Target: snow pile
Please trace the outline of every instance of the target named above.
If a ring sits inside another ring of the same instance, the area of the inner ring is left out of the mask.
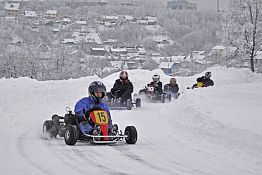
[[[87,87],[93,80],[100,80],[105,83],[109,92],[120,72],[113,74],[101,80],[96,76],[66,80],[41,82],[27,78],[11,79],[0,79],[0,110],[1,116],[0,130],[2,141],[0,145],[1,162],[0,169],[0,174],[11,174],[15,175],[22,174],[83,174],[87,172],[93,174],[194,174],[198,175],[209,174],[236,174],[240,175],[253,174],[260,175],[262,171],[262,120],[261,116],[262,110],[262,74],[252,74],[248,69],[237,69],[221,67],[214,67],[207,70],[212,72],[212,78],[216,84],[213,88],[185,89],[195,83],[197,77],[204,75],[204,73],[190,77],[176,77],[181,90],[181,95],[178,100],[163,104],[159,103],[142,103],[142,108],[129,111],[111,111],[113,122],[117,123],[121,129],[128,125],[135,125],[138,131],[138,141],[136,145],[96,146],[80,142],[71,147],[65,145],[63,139],[41,140],[41,127],[44,120],[49,119],[53,113],[63,115],[67,106],[73,108],[77,100],[87,95]],[[164,74],[160,69],[151,71],[143,70],[132,70],[128,71],[130,79],[133,83],[136,92],[150,82],[153,73],[159,73],[163,84],[169,83],[170,77]]]

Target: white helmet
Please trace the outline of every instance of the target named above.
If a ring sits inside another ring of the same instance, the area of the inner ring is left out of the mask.
[[[152,76],[153,82],[158,83],[160,79],[160,75],[156,73],[157,74],[155,74]]]
[[[211,72],[206,72],[205,74],[205,78],[211,78]]]

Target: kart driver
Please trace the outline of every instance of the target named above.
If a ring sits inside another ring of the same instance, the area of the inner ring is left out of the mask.
[[[133,92],[133,86],[132,82],[128,79],[128,73],[125,71],[121,71],[119,77],[120,78],[116,80],[114,85],[112,89],[111,88],[111,92],[106,95],[110,98],[110,99],[115,97],[117,99],[121,98],[121,103],[125,103],[127,100],[132,98],[131,95]]]
[[[90,84],[88,88],[89,96],[83,98],[76,103],[75,108],[75,113],[80,123],[79,125],[82,132],[86,134],[90,134],[94,135],[98,131],[94,130],[94,125],[93,123],[88,120],[90,120],[89,115],[90,111],[98,109],[106,111],[106,112],[108,116],[108,128],[110,132],[114,132],[112,131],[116,129],[112,124],[112,121],[110,113],[107,104],[103,103],[102,100],[104,97],[106,92],[106,88],[104,84],[99,81],[95,81]]]
[[[158,95],[162,94],[162,82],[160,80],[160,75],[156,73],[156,74],[153,75],[152,78],[153,81],[146,85],[149,86],[153,86],[154,88],[154,92],[157,96]]]

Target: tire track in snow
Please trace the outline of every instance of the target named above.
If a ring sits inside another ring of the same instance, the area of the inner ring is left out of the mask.
[[[84,174],[87,172],[83,170],[82,171],[83,167],[81,166],[74,166],[79,162],[73,161],[77,159],[70,154],[67,153],[69,152],[65,150],[62,148],[66,148],[64,147],[60,148],[60,144],[56,143],[59,141],[55,139],[51,140],[51,141],[49,140],[44,140],[46,145],[51,146],[55,146],[55,145],[59,146],[59,149],[54,149],[56,150],[52,149],[53,150],[49,149],[51,150],[53,155],[55,155],[55,157],[58,157],[61,163],[62,162],[66,167],[70,167],[69,168],[74,170],[79,173]],[[53,141],[55,142],[52,142]],[[54,143],[56,144],[53,144]]]
[[[162,169],[164,168],[151,163],[144,159],[140,156],[135,153],[128,148],[130,146],[126,145],[127,146],[121,145],[116,145],[114,146],[109,146],[116,151],[122,153],[120,154],[124,155],[123,157],[130,159],[133,161],[140,163],[148,167],[153,170],[157,171],[159,174],[163,174],[163,172],[168,173],[166,174],[171,174],[175,172],[171,172],[167,169]]]
[[[168,166],[173,168],[171,170],[166,168],[160,167],[157,168],[156,165],[154,165],[145,160],[144,160],[139,156],[136,154],[135,154],[130,150],[126,148],[122,147],[120,148],[122,149],[118,150],[116,147],[117,151],[120,151],[124,154],[130,155],[131,154],[130,158],[133,159],[137,160],[137,159],[143,163],[143,162],[147,162],[144,164],[150,167],[154,167],[152,168],[154,169],[162,172],[159,174],[172,174],[177,173],[182,174],[180,173],[192,174],[196,174],[211,175],[211,173],[207,172],[197,169],[191,167],[181,163],[177,162],[172,159],[168,158],[170,157],[165,157],[165,162],[160,162],[163,163],[170,165],[171,166]],[[148,146],[146,147],[146,151],[151,150],[154,154],[158,154],[157,158],[158,157],[161,157],[161,153],[160,155],[157,151],[158,150]],[[153,145],[153,143],[149,140],[145,139],[147,145]],[[145,150],[141,147],[137,146],[139,147],[136,148],[144,152]]]
[[[30,131],[26,131],[20,135],[17,139],[16,142],[16,146],[18,151],[16,151],[20,154],[22,159],[26,159],[24,160],[29,163],[32,167],[38,170],[43,174],[49,175],[53,173],[48,171],[39,164],[32,160],[31,159],[29,155],[27,154],[25,145],[26,141],[27,138],[25,137],[29,132]]]
[[[83,150],[77,149],[80,148],[76,146],[70,149],[82,160],[83,159],[88,161],[88,163],[94,167],[102,168],[107,174],[122,175],[127,175],[129,174],[125,173],[113,170],[113,169],[101,164],[96,162],[105,162],[104,157],[101,153],[100,155],[101,147],[108,148],[103,146],[106,146],[104,145],[93,145],[87,144],[82,146],[87,146],[89,148],[88,155],[86,154],[84,154]],[[97,158],[101,159],[102,160],[97,160]],[[98,149],[93,149],[93,148],[97,148]],[[96,150],[100,149],[99,150],[99,151]]]
[[[59,147],[59,152],[60,154],[55,153],[66,165],[83,174],[86,174],[86,171],[81,171],[81,169],[83,169],[82,163],[85,167],[86,166],[88,165],[92,167],[97,168],[103,171],[107,174],[122,175],[127,175],[129,174],[117,171],[116,171],[111,168],[101,164],[101,162],[106,161],[102,158],[104,158],[102,154],[100,154],[101,149],[99,147],[99,153],[96,148],[95,150],[95,145],[90,145],[89,143],[85,143],[81,144],[81,142],[77,142],[77,145],[72,146],[64,145],[63,145],[61,149]],[[59,139],[54,139],[54,143],[60,147],[61,145],[61,140]],[[79,148],[88,147],[88,152],[85,152],[85,151]],[[46,143],[51,146],[52,145],[51,142]],[[77,164],[80,166],[75,166],[75,164]],[[90,169],[87,171],[92,172]],[[74,165],[72,165],[72,162],[74,162]],[[104,146],[102,145],[96,145],[99,146]],[[62,155],[67,155],[65,156],[60,156]],[[67,149],[65,151],[64,147],[65,148]],[[99,160],[96,159],[99,158]]]

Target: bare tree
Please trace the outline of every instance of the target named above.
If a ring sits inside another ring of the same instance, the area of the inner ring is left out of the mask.
[[[231,0],[231,7],[227,13],[226,12],[223,28],[223,38],[226,42],[235,47],[242,53],[246,55],[247,54],[250,59],[251,69],[254,73],[255,69],[254,62],[254,58],[259,48],[262,43],[262,17],[261,19],[262,13],[261,14],[262,6],[262,0]]]

